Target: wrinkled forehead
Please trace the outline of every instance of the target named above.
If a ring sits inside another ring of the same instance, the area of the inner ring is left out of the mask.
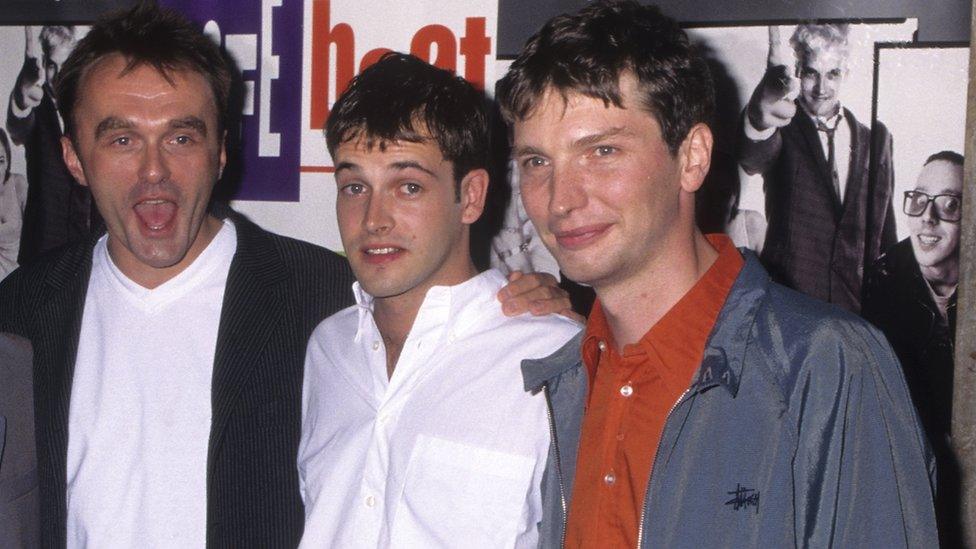
[[[962,194],[963,172],[962,167],[952,162],[941,160],[934,160],[924,166],[917,179],[915,189],[931,195],[940,194]]]

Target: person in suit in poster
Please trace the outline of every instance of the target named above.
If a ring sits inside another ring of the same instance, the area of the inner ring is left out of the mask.
[[[953,382],[957,287],[959,278],[959,261],[961,206],[964,156],[952,151],[941,151],[928,157],[912,190],[905,191],[902,208],[907,217],[909,236],[886,251],[866,273],[862,314],[884,332],[901,362],[913,400],[937,458],[938,480],[936,507],[943,547],[958,546],[960,540],[950,537],[958,534],[958,470],[952,455],[950,436]]]
[[[63,123],[60,118],[53,83],[77,41],[74,26],[43,26],[40,31],[39,40],[34,37],[34,27],[26,26],[25,31],[25,52],[24,63],[17,77],[10,95],[7,114],[7,128],[13,142],[25,148],[28,191],[21,232],[18,264],[28,263],[45,251],[88,236],[91,226],[92,208],[90,191],[73,178],[62,160],[60,140],[63,134]]]
[[[765,74],[745,108],[738,152],[740,165],[749,174],[763,174],[768,227],[761,259],[776,281],[854,312],[860,312],[863,269],[896,241],[892,204],[893,180],[891,135],[882,123],[876,123],[872,131],[841,104],[843,85],[848,75],[848,28],[847,24],[799,25],[789,41],[795,55],[795,69],[777,51],[777,36],[771,32],[769,63]]]

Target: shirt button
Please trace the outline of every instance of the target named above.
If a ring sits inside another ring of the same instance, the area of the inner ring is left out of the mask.
[[[598,349],[602,352],[606,350],[606,344],[604,341],[600,340],[598,343]]]
[[[372,349],[375,351],[379,350],[380,344],[380,342],[378,341],[374,341],[372,344]]]
[[[611,486],[615,484],[615,480],[616,480],[615,474],[611,471],[604,476],[604,481],[606,485]]]
[[[620,388],[620,394],[624,397],[628,397],[632,395],[634,391],[632,386],[628,384],[629,385],[625,385]]]
[[[375,497],[371,495],[365,498],[365,505],[370,508],[374,507],[376,503]]]

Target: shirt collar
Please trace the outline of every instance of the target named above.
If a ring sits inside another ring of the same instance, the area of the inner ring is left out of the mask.
[[[706,343],[715,326],[716,320],[743,265],[743,258],[726,235],[707,235],[708,241],[720,255],[690,290],[653,326],[636,343],[624,346],[621,355],[631,355],[636,353],[655,354],[666,358],[668,365],[680,368],[673,376],[665,376],[671,383],[680,383],[685,388],[700,365]],[[582,348],[582,357],[592,383],[601,352],[614,352],[615,341],[598,299],[593,307],[587,326]]]
[[[479,321],[487,307],[501,307],[495,295],[507,282],[503,274],[494,269],[489,269],[459,284],[452,286],[435,286],[429,289],[414,322],[414,328],[421,325],[446,324],[451,328],[450,337],[461,337],[479,325]],[[373,325],[372,316],[376,299],[363,289],[357,280],[352,287],[358,310],[358,326],[354,340],[357,344],[361,342],[363,337],[370,333]]]
[[[844,110],[843,106],[838,105],[838,111],[835,115],[827,117],[820,116],[809,113],[804,108],[804,111],[812,121],[815,127],[818,126],[818,123],[822,123],[829,128],[839,128],[840,124],[845,120]]]

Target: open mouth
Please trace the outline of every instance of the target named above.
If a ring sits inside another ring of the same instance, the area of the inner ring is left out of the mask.
[[[402,251],[402,249],[394,247],[385,247],[381,248],[368,248],[363,251],[368,255],[372,255],[377,256],[393,254]]]
[[[404,254],[406,250],[396,246],[383,245],[360,248],[365,262],[371,264],[382,264],[396,260]]]
[[[151,199],[138,202],[133,208],[137,216],[142,223],[149,231],[154,232],[162,231],[172,224],[177,212],[177,206],[174,202],[163,199]]]

